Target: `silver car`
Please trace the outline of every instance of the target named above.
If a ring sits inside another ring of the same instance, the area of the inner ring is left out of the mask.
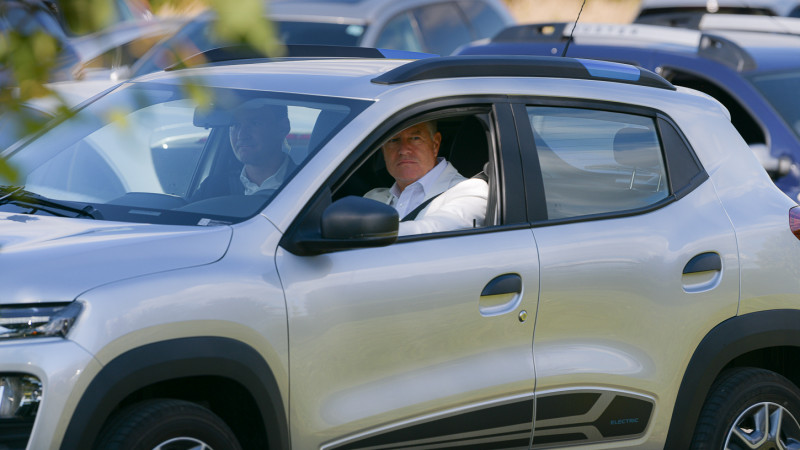
[[[222,449],[491,448],[717,448],[794,447],[800,441],[800,375],[795,367],[800,348],[800,208],[775,187],[717,101],[632,65],[554,57],[461,56],[411,59],[346,57],[214,63],[198,68],[162,72],[125,83],[82,108],[75,116],[0,154],[17,170],[0,185],[0,449],[53,449],[206,448]],[[361,196],[371,188],[390,185],[379,147],[401,129],[432,119],[443,136],[440,152],[466,177],[483,173],[490,186],[485,226],[398,238],[398,217],[394,208]],[[256,194],[197,197],[201,184],[241,173],[227,137],[233,110],[251,100],[287,108],[291,128],[281,149],[294,161],[282,185]],[[185,82],[206,86],[202,103],[189,96]]]

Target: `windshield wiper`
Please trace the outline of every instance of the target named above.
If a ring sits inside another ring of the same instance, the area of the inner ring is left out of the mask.
[[[12,203],[24,207],[32,208],[32,213],[36,211],[43,211],[56,216],[63,217],[87,217],[93,219],[102,219],[101,213],[90,204],[81,209],[61,202],[56,201],[35,193],[25,190],[23,186],[0,186],[0,204]],[[64,213],[71,213],[75,216],[70,215]]]

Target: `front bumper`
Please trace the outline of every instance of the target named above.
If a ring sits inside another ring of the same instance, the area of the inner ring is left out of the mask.
[[[32,449],[58,449],[75,407],[91,375],[99,371],[100,366],[89,353],[73,342],[59,338],[33,338],[31,339],[16,339],[0,342],[0,378],[5,377],[18,379],[22,377],[29,376],[41,383],[41,390],[38,404],[20,409],[30,412],[27,418],[10,418],[0,419],[0,430],[5,429],[15,434],[8,434],[8,442],[4,442],[0,447],[12,450],[25,448]],[[31,430],[30,423],[31,416],[36,416]]]

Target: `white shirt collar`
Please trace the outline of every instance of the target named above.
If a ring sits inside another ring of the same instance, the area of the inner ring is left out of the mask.
[[[427,193],[430,192],[432,187],[447,165],[447,163],[443,157],[437,157],[437,165],[435,166],[422,177],[404,189],[408,189],[414,186],[420,186],[425,197],[427,197]],[[390,191],[395,200],[400,197],[401,192],[396,182],[391,187]]]
[[[287,170],[290,157],[286,156],[284,162],[276,172],[259,185],[252,182],[247,176],[244,167],[240,175],[240,179],[245,189],[245,195],[251,195],[261,190],[268,189],[276,189],[280,188],[284,181]]]

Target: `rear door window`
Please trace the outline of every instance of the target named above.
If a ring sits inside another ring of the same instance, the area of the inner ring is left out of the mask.
[[[670,195],[661,144],[655,120],[650,117],[614,112],[579,108],[540,106],[528,106],[527,117],[534,136],[536,151],[541,171],[548,221],[639,209],[657,203]]]

